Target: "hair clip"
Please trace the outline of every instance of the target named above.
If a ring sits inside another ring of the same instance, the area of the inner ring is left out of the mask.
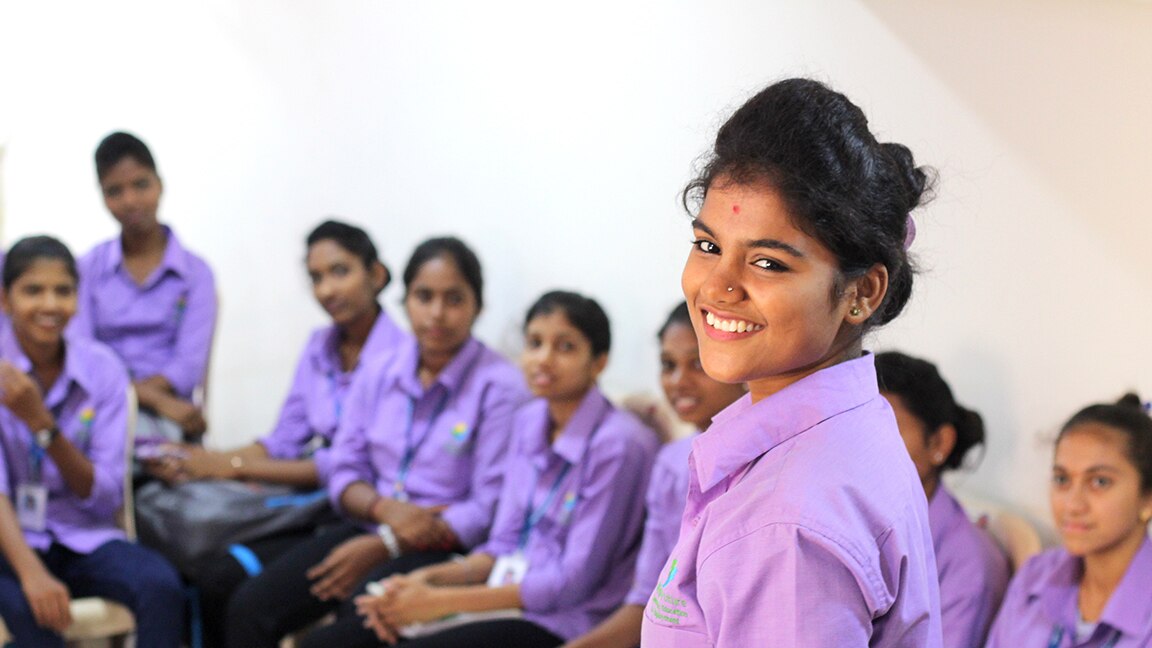
[[[906,219],[906,235],[903,243],[903,247],[905,251],[909,250],[916,237],[916,228],[915,223],[911,215],[908,215]]]
[[[1142,410],[1147,414],[1152,414],[1152,401],[1142,403]]]

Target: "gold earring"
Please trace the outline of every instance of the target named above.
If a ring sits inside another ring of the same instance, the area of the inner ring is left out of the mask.
[[[1146,524],[1150,521],[1152,521],[1152,511],[1145,511],[1141,514],[1140,519],[1142,523]]]
[[[862,310],[857,305],[853,305],[849,312],[850,316],[854,317],[858,317],[862,314]]]

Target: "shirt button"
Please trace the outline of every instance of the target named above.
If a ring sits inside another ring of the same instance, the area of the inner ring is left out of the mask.
[[[698,515],[693,517],[691,521],[691,526],[696,527],[700,521],[700,515],[699,517]]]

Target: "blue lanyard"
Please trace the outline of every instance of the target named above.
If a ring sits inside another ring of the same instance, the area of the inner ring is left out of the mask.
[[[40,447],[33,438],[30,447],[30,481],[33,483],[42,483],[43,479],[43,461],[46,454],[45,449]]]
[[[572,467],[572,463],[565,463],[544,501],[537,509],[532,510],[531,504],[543,473],[537,473],[536,482],[529,494],[528,506],[525,512],[525,516],[519,538],[518,548],[521,552],[526,548],[531,532],[538,522],[542,519],[553,502],[560,488],[562,482]]]
[[[1052,633],[1049,640],[1048,648],[1059,648],[1066,630],[1061,625],[1054,625]],[[1109,640],[1101,648],[1115,648],[1121,637],[1121,633],[1118,629],[1113,634]]]
[[[396,479],[393,486],[393,498],[402,501],[407,501],[406,484],[413,461],[418,448],[425,440],[446,407],[449,395],[445,389],[419,439],[413,439],[412,434],[415,423],[416,398],[410,397],[408,403],[408,422],[405,432],[405,448]]]

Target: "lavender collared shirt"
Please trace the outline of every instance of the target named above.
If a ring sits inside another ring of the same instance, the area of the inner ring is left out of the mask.
[[[658,444],[656,435],[631,414],[615,409],[595,386],[586,395],[556,441],[549,444],[549,418],[546,401],[536,399],[517,412],[506,477],[490,540],[475,551],[501,557],[522,550],[530,566],[519,587],[525,618],[563,638],[571,639],[591,629],[615,610],[628,591],[640,543],[644,514],[644,492]],[[527,546],[520,547],[522,531],[530,514],[538,519],[527,534]]]
[[[938,570],[944,644],[945,648],[978,648],[983,645],[986,635],[1002,599],[1009,579],[1009,566],[1005,554],[988,534],[970,521],[963,509],[941,483],[929,503],[928,514]]]
[[[44,396],[44,402],[54,416],[61,434],[74,444],[93,464],[93,483],[89,497],[82,499],[69,490],[51,457],[45,453],[42,460],[42,483],[48,488],[47,529],[42,532],[24,530],[25,542],[34,549],[44,551],[54,542],[80,553],[89,553],[108,541],[125,537],[114,520],[123,499],[123,479],[126,461],[125,451],[128,377],[121,363],[111,350],[96,341],[77,339],[67,341],[63,371]],[[0,407],[0,492],[12,499],[19,484],[31,481],[34,442],[31,430],[6,407]],[[0,331],[0,356],[25,373],[31,372],[31,365],[10,328]]]
[[[814,648],[895,647],[939,648],[942,644],[938,587],[924,492],[900,435],[890,406],[878,393],[872,355],[865,355],[815,372],[756,404],[747,395],[716,416],[708,432],[695,438],[689,464],[690,483],[680,536],[645,609],[641,645],[652,648],[765,646]]]
[[[1152,581],[1152,540],[1145,538],[1116,589],[1108,600],[1095,631],[1083,643],[1075,640],[1076,623],[1079,616],[1077,599],[1083,560],[1060,548],[1051,549],[1031,558],[1012,579],[986,645],[990,648],[1028,648],[1032,646],[1049,646],[1058,633],[1061,637],[1056,647],[1099,648],[1107,645],[1116,648],[1146,648],[1152,645],[1152,593],[1149,586]]]
[[[294,379],[275,427],[268,435],[258,441],[273,459],[292,460],[310,457],[315,463],[321,485],[325,484],[330,473],[330,445],[342,416],[350,386],[363,367],[388,360],[409,338],[384,311],[380,311],[360,353],[356,366],[349,371],[343,370],[338,348],[340,331],[334,324],[313,331],[306,345],[297,366]]]
[[[112,348],[123,361],[133,381],[159,375],[167,379],[177,393],[187,400],[205,378],[216,320],[217,302],[213,274],[205,262],[182,246],[173,231],[165,226],[168,238],[162,262],[142,285],[136,283],[125,267],[119,237],[99,244],[78,261],[80,278],[78,311],[69,328],[71,334],[97,339]]]
[[[633,585],[624,602],[631,605],[645,605],[658,581],[660,571],[667,561],[678,538],[680,525],[688,490],[688,461],[694,436],[673,441],[660,449],[655,461],[647,491],[646,504],[646,518],[642,545],[637,561]]]
[[[441,514],[465,547],[472,548],[487,538],[504,475],[504,459],[511,430],[513,411],[527,398],[522,376],[512,364],[474,339],[469,339],[431,385],[424,389],[417,376],[419,352],[415,339],[409,339],[391,360],[366,367],[353,384],[345,404],[346,410],[333,444],[330,460],[329,497],[339,510],[341,493],[354,482],[368,482],[383,496],[395,497],[398,483],[409,502],[422,506],[449,505]],[[413,452],[406,474],[402,466],[408,449]]]

